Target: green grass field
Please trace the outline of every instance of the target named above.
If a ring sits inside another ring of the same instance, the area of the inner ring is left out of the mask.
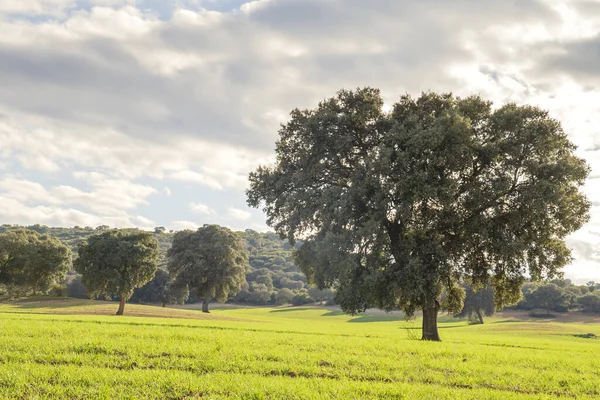
[[[442,344],[415,340],[420,334],[420,321],[406,322],[396,316],[373,314],[351,317],[334,310],[314,308],[276,308],[218,309],[207,315],[194,310],[162,309],[158,307],[128,305],[125,311],[137,316],[110,316],[117,308],[114,303],[73,300],[53,300],[0,305],[0,398],[36,399],[49,398],[140,398],[169,399],[205,398],[280,399],[376,398],[421,399],[489,399],[600,398],[600,340],[579,338],[575,334],[592,332],[600,336],[600,324],[513,320],[501,315],[482,326],[470,326],[465,322],[445,317],[440,322]]]

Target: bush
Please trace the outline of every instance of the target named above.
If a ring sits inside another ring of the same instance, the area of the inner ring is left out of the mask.
[[[86,289],[83,285],[81,281],[81,276],[79,275],[69,277],[66,284],[66,292],[68,297],[84,299],[89,299]]]
[[[67,297],[68,295],[68,291],[66,286],[64,285],[57,284],[53,284],[50,288],[48,292],[49,295],[59,297]]]
[[[303,305],[306,304],[313,303],[313,299],[306,293],[299,293],[293,297],[291,301],[292,305],[297,306]]]
[[[294,294],[290,289],[284,288],[278,291],[276,295],[276,304],[278,305],[282,305],[291,303],[292,299],[294,298]]]

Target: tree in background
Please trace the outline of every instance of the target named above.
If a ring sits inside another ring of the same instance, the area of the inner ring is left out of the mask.
[[[297,254],[298,264],[311,280],[321,287],[337,286],[337,299],[344,311],[353,314],[372,306],[387,309],[400,308],[410,317],[419,309],[423,310],[422,335],[423,340],[439,340],[436,318],[441,307],[456,313],[461,310],[464,291],[459,285],[460,280],[469,280],[477,289],[492,283],[497,307],[518,302],[525,272],[534,280],[557,277],[560,268],[570,262],[571,254],[563,239],[588,220],[589,202],[579,189],[590,171],[585,161],[575,155],[576,147],[571,143],[558,122],[536,107],[508,104],[498,108],[478,97],[457,98],[450,94],[423,93],[417,100],[405,94],[388,114],[378,89],[365,88],[354,91],[341,90],[334,98],[325,100],[312,110],[292,110],[290,121],[281,127],[276,145],[276,165],[261,166],[249,176],[248,205],[264,209],[268,224],[293,245],[298,238],[305,241]],[[447,294],[445,304],[440,303],[442,291]]]
[[[594,281],[590,281],[586,283],[586,285],[588,288],[589,292],[594,292],[596,289],[596,283]]]
[[[316,302],[322,303],[331,300],[335,297],[335,291],[330,288],[321,289],[316,286],[312,286],[307,290],[308,295]]]
[[[568,309],[570,302],[570,297],[567,292],[555,284],[551,283],[537,287],[538,288],[528,294],[526,300],[528,305],[534,308],[538,308],[545,309],[549,315],[550,311],[554,311]]]
[[[21,289],[31,289],[33,293],[46,292],[52,285],[63,281],[70,267],[71,261],[71,251],[57,239],[45,234],[41,234],[34,230],[19,229],[0,234],[0,283],[10,287],[17,287]]]
[[[246,281],[246,274],[249,270],[248,255],[245,243],[239,235],[228,229],[217,225],[206,225],[196,231],[184,230],[175,233],[172,246],[168,251],[168,270],[174,281],[174,285],[179,288],[184,287],[194,292],[196,296],[203,299],[202,312],[208,312],[209,302],[213,299],[224,303],[229,295],[237,293]]]
[[[468,317],[471,322],[482,324],[484,323],[483,316],[492,316],[495,312],[494,294],[490,285],[482,289],[476,291],[469,285],[464,284],[463,287],[465,290],[465,296],[462,311],[454,316],[459,317]]]
[[[119,230],[115,229],[91,236],[84,242],[79,245],[78,252],[79,256],[74,263],[75,270],[82,275],[82,282],[90,296],[118,297],[121,301],[116,315],[123,315],[126,302],[133,293],[134,289],[143,286],[153,278],[157,269],[158,257],[158,244],[152,233],[135,230]]]
[[[582,306],[584,312],[596,313],[600,313],[600,293],[597,291],[595,291],[584,295],[578,299],[578,303]]]
[[[184,287],[178,287],[173,285],[173,281],[169,276],[168,272],[159,268],[156,272],[154,278],[142,287],[135,289],[130,301],[145,304],[159,303],[164,307],[168,304],[183,304],[189,295],[189,291]]]
[[[278,291],[276,295],[276,303],[277,305],[281,305],[290,304],[292,300],[295,295],[291,290],[287,288],[283,288]]]

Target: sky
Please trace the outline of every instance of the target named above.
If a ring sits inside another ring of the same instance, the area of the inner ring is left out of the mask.
[[[459,96],[478,94],[500,105],[507,102],[537,104],[559,120],[593,170],[584,190],[593,203],[590,222],[567,239],[576,260],[564,270],[567,277],[579,282],[600,279],[600,0],[374,0],[0,0],[0,223],[55,226],[97,226],[181,229],[216,223],[236,229],[268,230],[263,212],[246,207],[247,172],[272,161],[278,128],[295,108],[312,108],[342,88],[379,87],[388,106],[404,93],[416,95],[423,91],[450,91]]]

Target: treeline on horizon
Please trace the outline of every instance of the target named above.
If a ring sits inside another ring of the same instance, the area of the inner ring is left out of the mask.
[[[250,269],[240,291],[226,300],[231,303],[258,305],[301,305],[315,303],[334,305],[335,290],[331,289],[321,290],[309,283],[294,261],[294,249],[300,247],[301,243],[292,246],[273,232],[262,233],[248,229],[237,233],[244,239],[249,256]],[[507,309],[528,310],[533,317],[550,317],[552,312],[575,312],[600,313],[600,284],[591,281],[584,285],[578,285],[567,279],[556,279],[549,282],[534,283],[528,281],[521,287],[522,301]],[[25,278],[18,284],[10,287],[0,284],[0,297],[15,298],[41,293],[85,299],[89,298],[80,276],[71,263],[56,269],[55,275]],[[135,290],[128,302],[144,304],[165,304],[183,303],[182,296],[175,296],[169,293],[169,278],[167,270],[167,252],[171,245],[175,231],[168,231],[163,227],[155,227],[153,234],[159,246],[159,258],[158,269],[153,279],[143,286]],[[0,234],[21,229],[27,229],[60,241],[76,256],[79,244],[96,234],[111,230],[110,226],[102,225],[95,228],[76,226],[72,228],[48,227],[40,224],[25,226],[4,224],[0,226]],[[477,291],[463,282],[466,295],[462,311],[455,317],[468,318],[473,323],[484,323],[484,316],[492,316],[495,311],[493,290],[489,287]],[[191,292],[185,302],[192,303],[198,300]],[[38,285],[36,280],[45,279],[52,284]],[[2,279],[2,272],[0,268],[0,283]]]
[[[246,274],[246,280],[238,294],[229,297],[228,302],[255,305],[282,305],[286,304],[301,305],[318,302],[325,304],[333,304],[334,291],[330,289],[321,290],[308,284],[306,277],[294,262],[293,257],[294,248],[273,232],[262,233],[249,229],[237,233],[245,240],[249,258],[250,271]],[[159,258],[158,269],[154,278],[144,286],[136,289],[128,302],[143,304],[165,304],[182,303],[180,296],[172,296],[168,293],[167,252],[171,245],[175,232],[167,230],[163,227],[156,227],[153,232],[159,246]],[[70,248],[74,258],[77,258],[78,245],[94,235],[113,229],[106,225],[95,227],[82,227],[76,226],[71,228],[51,227],[37,224],[26,226],[4,224],[0,226],[0,234],[20,229],[28,229],[57,239]],[[47,289],[51,294],[85,299],[89,298],[80,276],[71,265],[64,280]],[[5,288],[4,297],[20,297],[32,292],[31,287],[26,285],[14,288],[8,293]],[[194,303],[199,299],[191,292],[185,303]],[[125,229],[125,231],[135,231],[135,229]]]

